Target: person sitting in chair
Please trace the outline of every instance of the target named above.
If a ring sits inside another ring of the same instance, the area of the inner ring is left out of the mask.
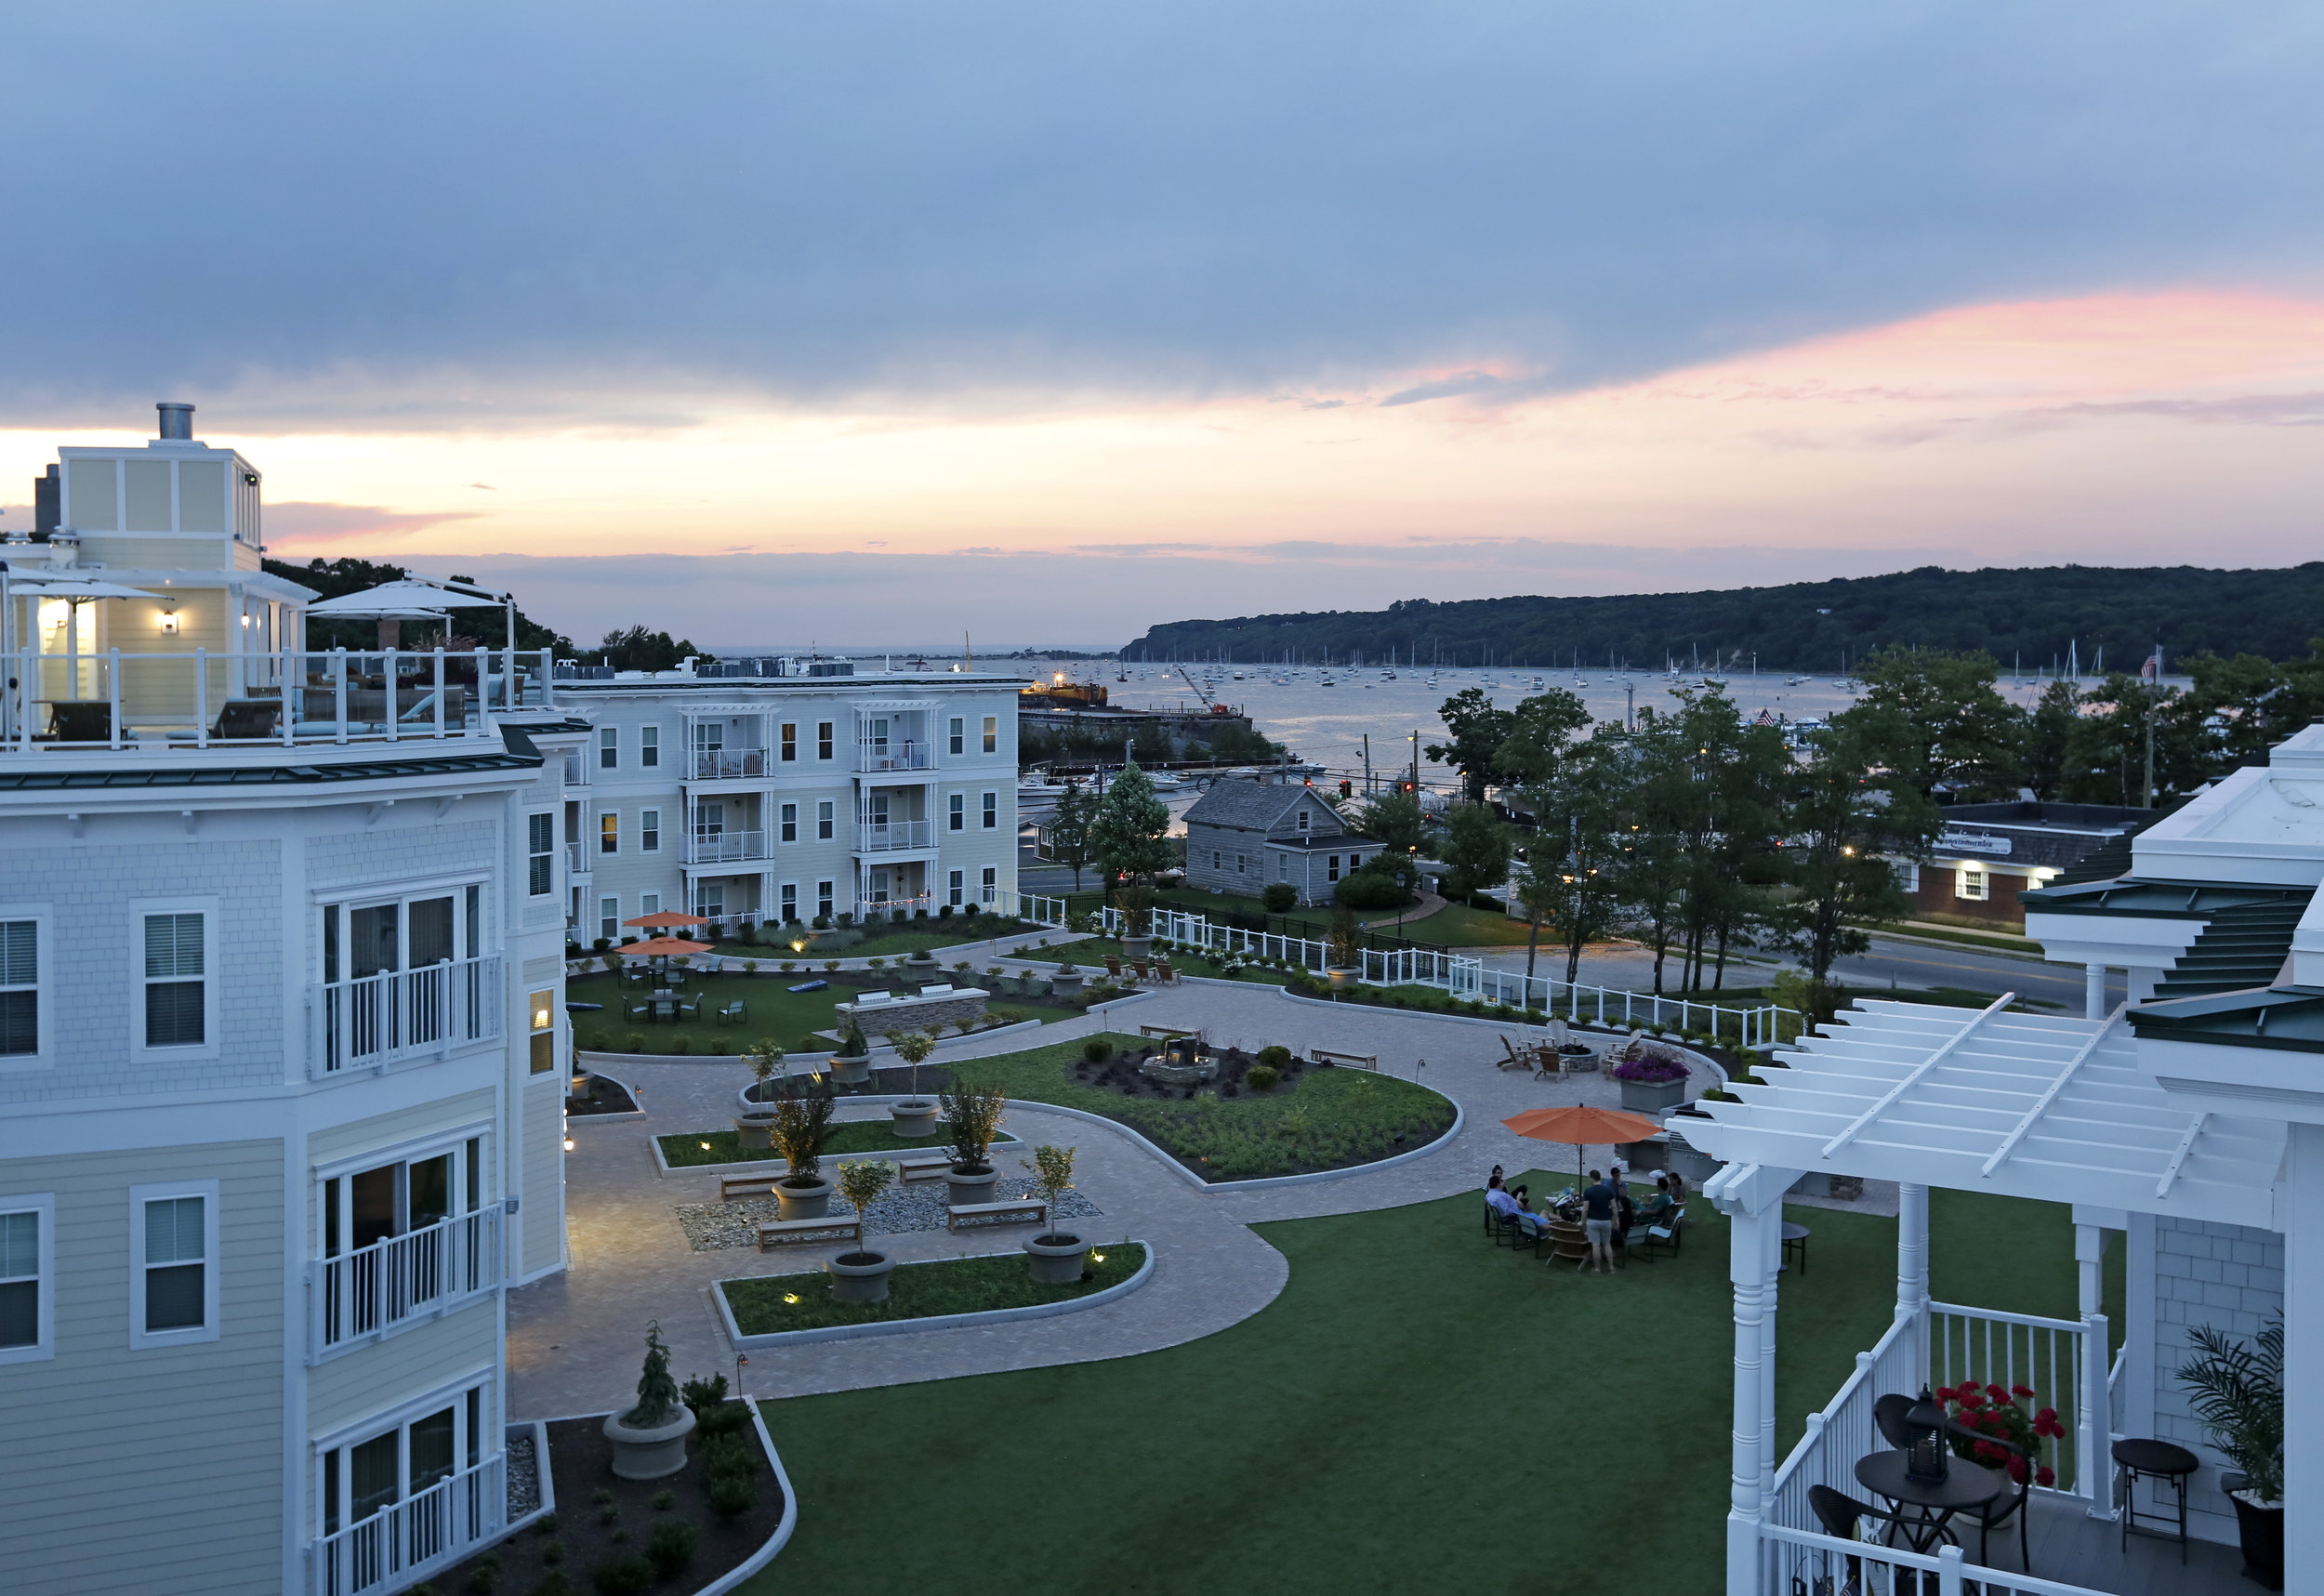
[[[1498,1216],[1505,1220],[1512,1220],[1523,1210],[1517,1200],[1502,1186],[1501,1178],[1497,1172],[1491,1179],[1485,1196],[1488,1207]]]
[[[1657,1174],[1655,1183],[1657,1190],[1637,1209],[1637,1219],[1649,1225],[1661,1222],[1674,1205],[1670,1190],[1670,1181],[1667,1175]]]

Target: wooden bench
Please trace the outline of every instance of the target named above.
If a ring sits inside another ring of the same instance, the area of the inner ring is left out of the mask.
[[[1009,1223],[1025,1222],[1038,1223],[1046,1217],[1047,1205],[1041,1198],[975,1204],[948,1205],[948,1229],[957,1230],[964,1219],[993,1220]]]
[[[820,1236],[834,1239],[851,1239],[862,1245],[862,1229],[860,1218],[852,1214],[842,1217],[762,1221],[757,1226],[759,1247],[763,1251],[776,1244],[805,1240]]]
[[[1202,1032],[1167,1026],[1148,1024],[1140,1026],[1140,1035],[1166,1040],[1193,1036],[1200,1040]]]
[[[896,1159],[900,1184],[939,1181],[952,1167],[952,1161],[948,1155]]]
[[[771,1173],[721,1173],[719,1178],[721,1202],[729,1202],[740,1198],[771,1197],[775,1196],[774,1184],[782,1176],[782,1171]]]
[[[1314,1063],[1361,1068],[1377,1072],[1379,1065],[1377,1055],[1359,1055],[1317,1048],[1311,1049],[1310,1058]]]

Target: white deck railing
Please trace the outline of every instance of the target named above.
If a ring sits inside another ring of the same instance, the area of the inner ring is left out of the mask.
[[[2042,1438],[2035,1461],[2054,1471],[2054,1485],[2036,1488],[2062,1496],[2090,1497],[2088,1471],[2079,1467],[2079,1453],[2091,1442],[2073,1443],[2089,1403],[2089,1338],[2081,1323],[1937,1303],[1931,1303],[1930,1385],[1948,1388],[1970,1381],[2011,1388],[2022,1384],[2038,1393],[2027,1411],[2053,1406],[2069,1439]],[[2096,1368],[2107,1367],[2107,1351],[2102,1343],[2096,1350]],[[2095,1444],[2105,1454],[2109,1445],[2102,1436]],[[2108,1471],[2103,1464],[2096,1471],[2103,1482]],[[2110,1415],[2103,1422],[2110,1433]]]
[[[505,1457],[498,1454],[448,1477],[350,1527],[311,1543],[310,1589],[313,1596],[361,1596],[401,1589],[457,1561],[498,1532],[506,1520]]]
[[[1064,928],[1066,920],[1066,901],[1063,898],[1029,893],[1020,890],[1015,895],[1018,917],[1025,921],[1060,930]]]
[[[760,860],[769,857],[769,838],[765,830],[733,830],[730,831],[693,833],[686,839],[685,864],[695,864]]]
[[[352,1070],[380,1067],[418,1058],[440,1056],[456,1047],[496,1038],[504,1033],[502,962],[498,956],[482,956],[314,985],[310,1007],[313,1028],[308,1071],[310,1079],[330,1079]]]
[[[899,771],[917,771],[931,769],[935,765],[932,745],[908,740],[881,744],[865,742],[858,745],[856,770],[859,773],[876,773]]]
[[[568,871],[570,875],[588,874],[592,870],[591,862],[585,844],[578,842],[570,842],[564,845],[567,852]]]
[[[1852,1590],[1868,1596],[1903,1596],[1918,1590],[1928,1596],[2101,1596],[2090,1588],[2053,1581],[1969,1563],[1959,1546],[1942,1546],[1935,1555],[1920,1555],[1898,1547],[1836,1538],[1820,1532],[1769,1525],[1761,1530],[1763,1559],[1760,1589],[1770,1596],[1797,1596],[1797,1592]]]
[[[927,849],[934,845],[932,824],[925,820],[912,821],[892,821],[883,824],[862,822],[857,825],[857,851],[868,852]]]
[[[347,1254],[310,1262],[310,1356],[389,1335],[495,1291],[500,1281],[501,1207],[495,1204],[402,1235],[389,1237]]]
[[[691,751],[690,763],[691,780],[736,779],[763,776],[767,770],[767,750],[763,748],[697,748]]]
[[[1776,1470],[1773,1495],[1766,1506],[1769,1523],[1799,1529],[1813,1529],[1817,1522],[1808,1501],[1809,1487],[1820,1484],[1857,1497],[1862,1494],[1852,1474],[1855,1460],[1885,1445],[1872,1416],[1878,1397],[1892,1392],[1918,1393],[1921,1381],[1917,1328],[1908,1319],[1894,1322],[1873,1350],[1857,1353],[1855,1369],[1822,1410],[1808,1416],[1805,1432]]]

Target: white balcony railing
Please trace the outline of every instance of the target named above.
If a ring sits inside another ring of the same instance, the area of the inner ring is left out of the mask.
[[[894,895],[876,900],[866,895],[861,899],[861,918],[867,923],[885,923],[900,913],[908,917],[917,911],[933,912],[933,893],[924,892],[917,895]]]
[[[692,834],[687,840],[685,863],[694,864],[759,860],[769,857],[769,835],[762,830]]]
[[[496,955],[314,985],[311,991],[312,1040],[308,1071],[310,1079],[331,1079],[355,1070],[381,1067],[419,1058],[439,1057],[455,1048],[499,1037],[504,1029],[502,960]]]
[[[921,821],[896,821],[884,824],[863,822],[858,824],[856,851],[874,852],[926,849],[935,845],[932,822]]]
[[[462,1560],[473,1548],[492,1538],[506,1522],[505,1455],[498,1454],[447,1477],[345,1529],[310,1544],[310,1596],[360,1596],[402,1589],[439,1569]]]
[[[697,748],[691,751],[690,767],[692,780],[734,779],[764,776],[767,772],[767,751],[763,748]]]
[[[585,844],[578,842],[565,844],[569,874],[577,876],[590,873],[592,866],[589,854]]]
[[[341,1256],[310,1262],[310,1357],[383,1337],[492,1293],[499,1286],[502,1207],[496,1204],[402,1235],[390,1237]]]
[[[856,770],[863,774],[887,772],[929,770],[934,768],[934,751],[931,744],[907,739],[885,743],[859,742]]]

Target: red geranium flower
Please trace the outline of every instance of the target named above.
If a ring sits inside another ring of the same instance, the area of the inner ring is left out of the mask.
[[[2036,1394],[2032,1389],[2022,1384],[2017,1384],[2011,1388],[2012,1394],[2016,1397],[2030,1399]]]
[[[2056,1477],[2053,1470],[2046,1465],[2037,1469],[2035,1477],[2037,1484],[2046,1487],[2053,1485]]]
[[[1961,1405],[1973,1410],[1985,1406],[1986,1399],[1983,1393],[1973,1389],[1961,1391],[1959,1399]]]
[[[1981,1441],[1974,1444],[1974,1453],[1980,1459],[1997,1460],[2007,1455],[2003,1449],[1990,1442]]]
[[[2059,1423],[2059,1417],[2054,1407],[2046,1406],[2038,1410],[2034,1416],[2037,1423],[2046,1421],[2053,1425]]]
[[[1985,1388],[1986,1394],[1996,1400],[2005,1399],[2009,1393],[2004,1388],[1998,1384],[1988,1383]]]
[[[2024,1484],[2027,1478],[2027,1462],[2022,1457],[2012,1456],[2009,1460],[2007,1470],[2011,1479],[2017,1484]]]
[[[1954,1388],[1948,1387],[1935,1389],[1934,1395],[1937,1403],[1949,1404],[1956,1400],[1956,1392]]]

